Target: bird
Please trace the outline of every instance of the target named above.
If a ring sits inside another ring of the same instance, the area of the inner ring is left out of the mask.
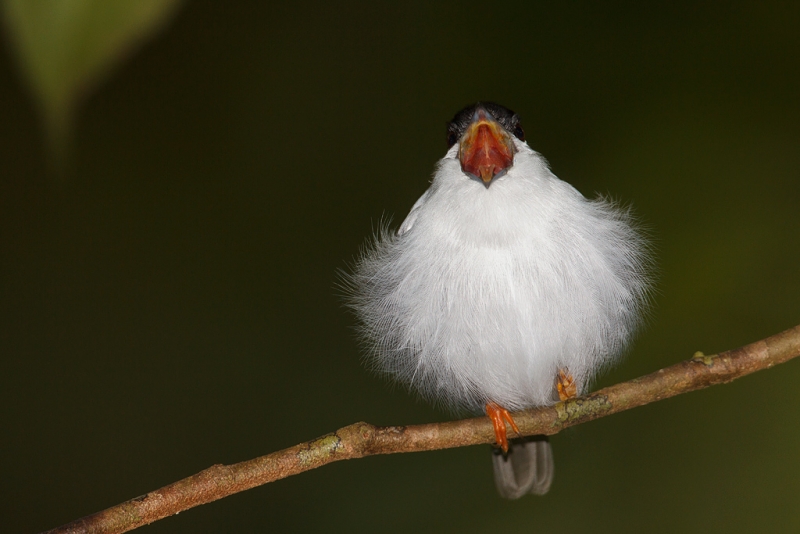
[[[496,487],[503,498],[516,499],[528,493],[542,495],[550,489],[554,473],[553,451],[546,437],[509,438],[507,426],[520,435],[510,412],[548,405],[583,394],[600,372],[619,360],[642,323],[649,300],[652,262],[648,240],[627,208],[603,196],[588,200],[574,187],[554,175],[546,159],[528,145],[519,115],[502,105],[483,100],[459,110],[447,126],[447,151],[437,164],[430,184],[395,232],[384,225],[367,242],[347,275],[348,303],[357,317],[359,330],[371,367],[414,390],[423,398],[454,413],[484,413],[492,420],[496,444],[492,457]]]

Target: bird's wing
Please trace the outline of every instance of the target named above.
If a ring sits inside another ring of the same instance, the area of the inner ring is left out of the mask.
[[[416,202],[407,216],[397,231],[397,235],[400,236],[404,234],[412,228],[419,214],[419,210],[425,203],[430,192],[429,188]]]

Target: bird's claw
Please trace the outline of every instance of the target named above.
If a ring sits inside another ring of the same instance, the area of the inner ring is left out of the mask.
[[[504,454],[507,453],[509,448],[507,434],[506,424],[507,422],[519,436],[522,436],[521,432],[513,419],[509,411],[494,403],[487,403],[485,409],[488,416],[492,422],[497,446],[501,448]]]
[[[575,379],[567,369],[559,369],[557,374],[556,387],[560,401],[563,401],[577,397],[577,385]]]

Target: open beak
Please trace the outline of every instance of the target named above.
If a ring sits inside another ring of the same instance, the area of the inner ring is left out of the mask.
[[[488,111],[478,108],[469,127],[461,139],[458,153],[463,171],[480,179],[488,189],[493,179],[503,174],[512,165],[515,149],[510,135],[492,116]]]

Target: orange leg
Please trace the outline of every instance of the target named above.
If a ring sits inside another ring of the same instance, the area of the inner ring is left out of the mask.
[[[506,424],[507,422],[518,435],[522,435],[519,429],[508,410],[494,403],[487,403],[485,408],[487,415],[491,420],[493,425],[497,445],[502,449],[504,453],[508,453],[508,444]]]
[[[559,369],[556,382],[556,387],[560,400],[564,401],[577,396],[577,385],[572,375],[565,369]]]

